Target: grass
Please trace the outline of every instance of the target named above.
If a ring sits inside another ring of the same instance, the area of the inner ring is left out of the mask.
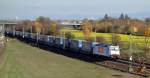
[[[61,32],[71,32],[73,35],[74,33],[74,35],[76,39],[81,39],[79,38],[83,39],[84,37],[84,35],[82,31],[70,29],[62,29]],[[92,32],[90,35],[90,37],[100,36],[105,38],[109,39],[110,42],[112,35],[113,34],[107,33],[98,33]],[[134,43],[135,42],[139,42],[144,43],[145,37],[141,36],[131,36]],[[121,34],[117,34],[121,37],[121,41],[129,41],[130,40],[130,36],[129,35]],[[150,38],[148,38],[148,42],[150,42]]]
[[[132,53],[143,52],[144,52],[145,44],[145,37],[141,36],[131,36],[132,39],[129,38],[131,37],[129,35],[121,34],[116,34],[120,36],[120,41],[121,41],[123,42],[119,43],[121,48],[122,48],[122,51],[126,51],[129,52],[129,48],[130,44],[129,46],[130,40],[133,40],[132,41],[132,49],[134,49],[134,52]],[[94,38],[95,36],[99,36],[104,38],[105,39],[105,43],[110,43],[111,45],[112,39],[112,34],[108,33],[97,33],[93,32],[90,34],[91,35],[89,36]],[[61,32],[71,32],[75,37],[75,39],[84,39],[84,35],[82,31],[70,29],[62,29]],[[148,38],[147,39],[148,42],[147,42],[150,47],[150,37]]]
[[[104,67],[98,66],[94,64],[89,63],[79,60],[60,55],[43,50],[40,49],[35,47],[32,47],[26,44],[20,42],[14,39],[11,39],[7,44],[7,46],[4,55],[5,56],[2,61],[3,62],[0,66],[0,78],[118,78],[118,76],[122,78],[138,78],[138,77],[133,75],[117,71],[109,69]]]

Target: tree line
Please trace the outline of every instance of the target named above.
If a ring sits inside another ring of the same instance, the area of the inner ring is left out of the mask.
[[[17,23],[19,24],[16,26],[16,30],[22,31],[23,30],[27,32],[36,33],[44,34],[49,35],[55,35],[55,36],[60,34],[60,24],[59,26],[58,22],[52,20],[48,17],[40,16],[38,18],[37,17],[35,21],[28,20],[24,20]]]
[[[94,32],[107,33],[111,33],[124,34],[128,34],[128,35],[130,34],[143,36],[147,35],[146,36],[150,35],[150,19],[148,19],[148,18],[144,20],[134,19],[131,18],[127,15],[121,14],[119,18],[114,18],[105,14],[104,18],[100,20],[88,20],[88,23],[86,18],[85,20],[84,18],[83,22],[83,26],[82,26],[82,30],[86,29],[87,28],[83,28],[83,27],[87,27],[85,26],[86,24],[84,23],[90,24],[94,24],[90,26],[93,26],[91,27],[93,32],[96,31]],[[90,28],[89,30],[91,30]]]
[[[150,19],[146,18],[148,19],[142,20],[136,19],[132,19],[127,15],[121,14],[119,18],[114,18],[105,14],[104,18],[100,20],[93,20],[83,19],[82,22],[81,26],[81,30],[84,34],[85,39],[89,39],[89,37],[92,31],[93,32],[108,33],[122,34],[126,34],[130,35],[128,34],[136,35],[149,36],[150,34]],[[28,20],[24,20],[19,22],[17,28],[16,26],[16,30],[23,30],[23,29],[28,32],[30,32],[51,35],[61,35],[60,30],[62,26],[60,25],[58,21],[51,20],[49,17],[40,16],[34,21]]]

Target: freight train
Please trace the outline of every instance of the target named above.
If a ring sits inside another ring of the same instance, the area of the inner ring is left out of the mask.
[[[8,36],[13,36],[18,38],[22,38],[24,40],[31,42],[35,44],[42,45],[50,47],[56,46],[55,47],[63,49],[68,49],[72,51],[84,54],[97,56],[99,57],[101,56],[115,58],[119,58],[120,56],[120,51],[119,46],[114,46],[110,44],[102,43],[94,42],[90,42],[85,40],[81,40],[69,39],[63,37],[59,37],[47,35],[42,35],[37,33],[33,33],[18,31],[12,31],[8,30],[10,31],[5,30],[5,35]]]

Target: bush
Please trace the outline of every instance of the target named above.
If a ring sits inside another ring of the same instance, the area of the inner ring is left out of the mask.
[[[105,41],[104,37],[98,36],[96,37],[96,41],[100,43],[104,43]]]
[[[93,42],[94,40],[94,38],[92,37],[85,37],[85,40],[89,42]]]
[[[119,35],[115,34],[113,35],[112,36],[112,44],[115,45],[119,45],[120,42],[121,44],[121,37]]]
[[[74,34],[70,33],[72,32],[67,32],[66,34],[65,32],[65,37],[68,39],[74,39],[75,38]]]

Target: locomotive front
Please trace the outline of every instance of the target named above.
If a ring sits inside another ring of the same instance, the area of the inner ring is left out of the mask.
[[[119,58],[120,56],[120,51],[119,46],[113,46],[109,44],[101,43],[96,45],[95,45],[93,50],[93,54],[96,55],[108,57],[115,58]]]

